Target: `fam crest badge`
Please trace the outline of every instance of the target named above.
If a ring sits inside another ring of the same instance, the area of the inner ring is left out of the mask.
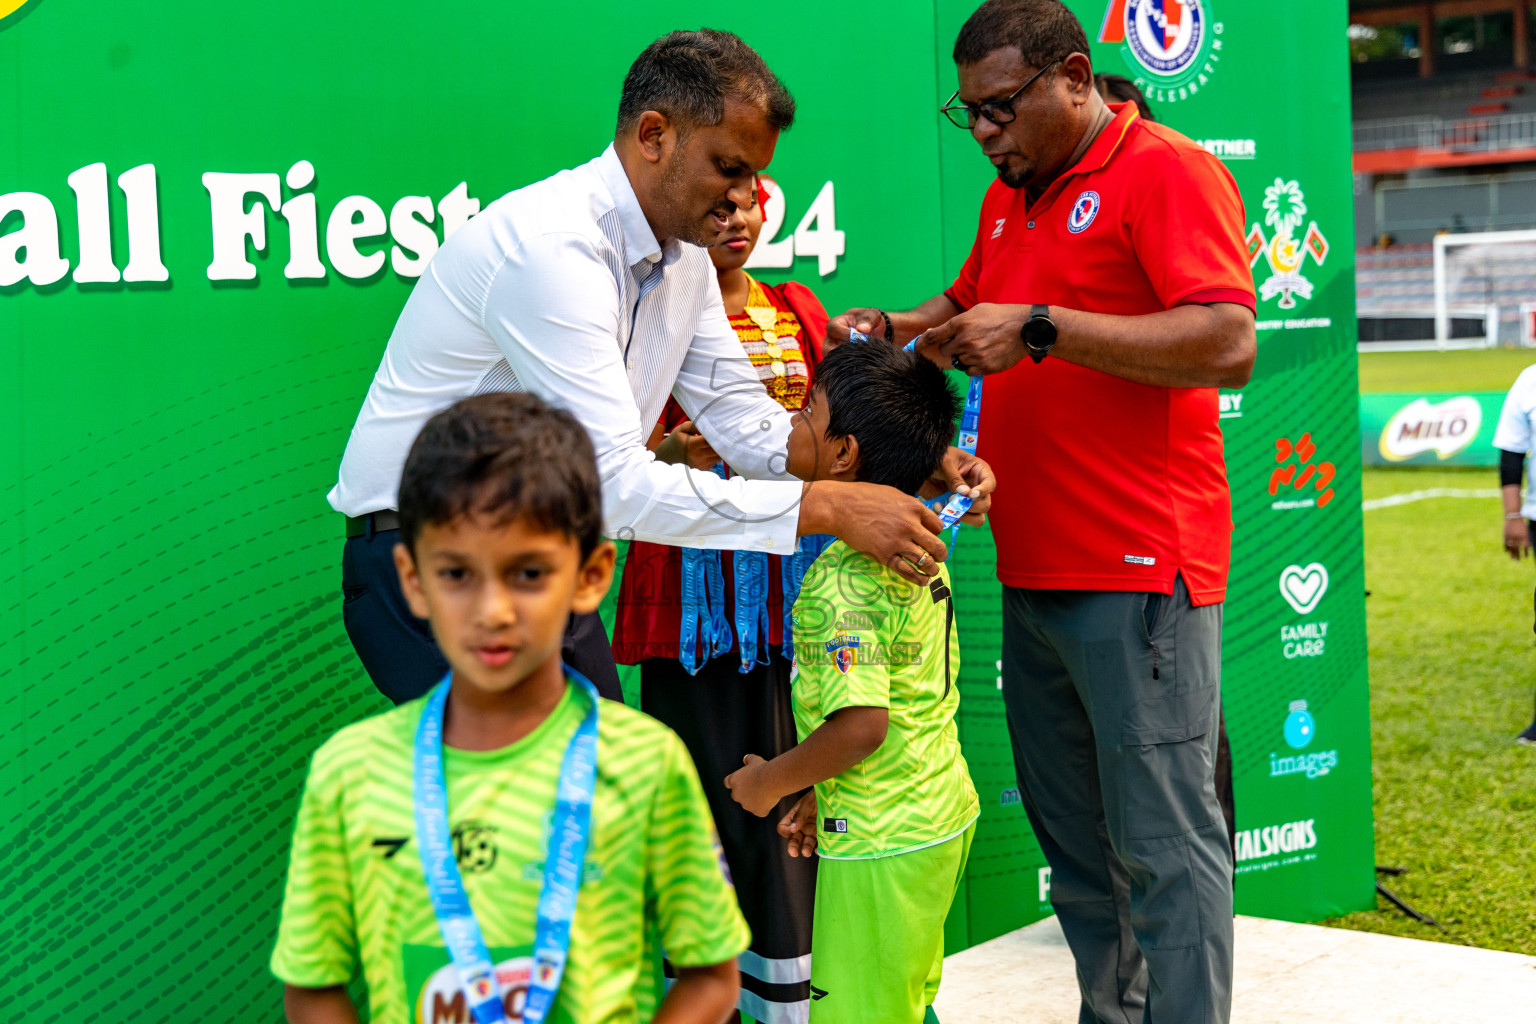
[[[826,645],[826,649],[832,657],[833,665],[840,673],[845,675],[857,664],[857,650],[860,645],[860,638],[856,635],[843,630],[838,630]]]
[[[1206,85],[1220,60],[1222,23],[1210,17],[1211,0],[1109,0],[1098,37],[1099,43],[1123,43],[1121,53],[1137,82],[1155,103],[1187,99]]]
[[[1318,267],[1322,266],[1329,251],[1329,244],[1314,221],[1307,222],[1307,207],[1298,180],[1286,181],[1278,177],[1266,188],[1263,204],[1265,223],[1276,231],[1272,238],[1266,237],[1263,227],[1256,223],[1248,230],[1247,241],[1251,267],[1256,266],[1261,256],[1270,265],[1271,276],[1259,285],[1260,299],[1267,301],[1279,297],[1279,309],[1294,309],[1297,304],[1296,297],[1311,299],[1314,285],[1300,272],[1309,254]],[[1304,222],[1308,225],[1301,238],[1297,240],[1296,233]]]

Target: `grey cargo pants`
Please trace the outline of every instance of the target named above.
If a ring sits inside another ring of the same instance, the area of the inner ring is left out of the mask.
[[[1126,592],[1003,589],[1003,690],[1022,802],[1052,870],[1051,899],[1076,962],[1082,1001],[1079,1024],[1227,1024],[1230,1013],[1233,954],[1232,853],[1213,781],[1219,710],[1221,604],[1193,608],[1181,577],[1172,596]]]

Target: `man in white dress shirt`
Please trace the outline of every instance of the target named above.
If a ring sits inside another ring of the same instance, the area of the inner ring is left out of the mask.
[[[729,323],[708,254],[735,208],[752,204],[755,176],[772,158],[778,136],[794,119],[794,100],[755,51],[729,32],[673,32],[647,47],[625,76],[614,143],[595,160],[501,197],[447,240],[421,276],[399,318],[351,434],[329,503],[348,517],[343,563],[344,618],[353,645],[379,690],[398,702],[423,694],[447,669],[424,623],[412,617],[399,593],[391,552],[397,540],[396,486],[408,449],[426,418],[464,396],[500,390],[529,390],[573,412],[592,435],[602,477],[605,527],[608,535],[682,546],[792,553],[802,535],[833,534],[919,581],[945,556],[936,515],[912,496],[873,484],[824,482],[808,487],[784,471],[790,416],[767,394]],[[655,460],[644,444],[669,395],[673,395],[737,475],[730,480]],[[574,619],[566,639],[565,659],[614,699],[621,697],[606,633],[595,615]],[[985,512],[994,480],[986,465],[953,449],[940,483],[974,494],[973,521]]]

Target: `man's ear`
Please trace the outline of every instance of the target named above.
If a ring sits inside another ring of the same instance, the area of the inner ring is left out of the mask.
[[[829,468],[834,479],[856,479],[860,458],[859,442],[855,436],[851,434],[837,440],[834,444],[832,463]]]
[[[1085,54],[1073,53],[1064,58],[1060,73],[1066,81],[1067,90],[1077,104],[1088,102],[1089,94],[1095,91],[1095,80],[1090,60]]]
[[[578,569],[577,584],[572,604],[572,611],[578,614],[586,614],[596,611],[612,585],[616,561],[616,545],[610,541],[602,541],[592,552]]]
[[[668,117],[660,112],[647,110],[640,115],[632,132],[637,151],[648,162],[655,164],[661,163],[676,143],[676,132],[675,127]]]
[[[403,594],[413,614],[422,619],[430,619],[430,610],[423,591],[420,574],[411,550],[403,543],[397,543],[392,551]]]

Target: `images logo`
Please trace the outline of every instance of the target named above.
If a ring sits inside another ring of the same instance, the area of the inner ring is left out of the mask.
[[[1381,431],[1379,446],[1382,456],[1391,461],[1401,461],[1434,450],[1440,460],[1446,459],[1467,448],[1478,435],[1482,424],[1482,407],[1475,397],[1457,396],[1438,403],[1432,403],[1423,398],[1416,399],[1393,415]]]
[[[1270,754],[1270,777],[1276,777],[1295,774],[1303,774],[1309,779],[1315,779],[1326,775],[1340,762],[1337,749],[1304,754],[1281,756],[1274,752]],[[1301,750],[1310,745],[1315,737],[1316,727],[1305,700],[1296,700],[1289,703],[1289,713],[1284,723],[1283,730],[1285,741],[1294,750]]]
[[[1329,579],[1326,567],[1315,561],[1305,566],[1289,565],[1282,570],[1279,579],[1279,587],[1281,595],[1297,614],[1304,615],[1314,610],[1327,591]]]
[[[1293,442],[1286,438],[1277,439],[1275,460],[1279,465],[1271,472],[1267,492],[1275,497],[1282,485],[1290,485],[1294,490],[1301,491],[1310,486],[1319,493],[1316,498],[1276,500],[1270,507],[1276,510],[1312,507],[1324,507],[1330,503],[1335,493],[1331,486],[1337,472],[1333,463],[1325,461],[1311,462],[1318,450],[1308,431]],[[1294,455],[1295,463],[1289,462]]]
[[[1320,268],[1329,252],[1328,242],[1314,221],[1310,222],[1301,240],[1297,241],[1293,233],[1306,221],[1307,208],[1298,180],[1285,181],[1277,176],[1273,185],[1266,188],[1263,203],[1265,222],[1277,232],[1271,240],[1267,238],[1262,227],[1256,223],[1250,228],[1247,238],[1252,268],[1262,255],[1270,265],[1272,275],[1260,285],[1260,298],[1266,301],[1279,297],[1280,309],[1296,308],[1296,295],[1310,300],[1313,290],[1311,282],[1299,272],[1309,254]]]
[[[1186,99],[1206,84],[1220,57],[1222,25],[1209,17],[1210,0],[1110,0],[1098,38],[1100,42],[1125,44],[1121,52],[1131,70],[1144,73],[1136,78],[1154,103]]]

